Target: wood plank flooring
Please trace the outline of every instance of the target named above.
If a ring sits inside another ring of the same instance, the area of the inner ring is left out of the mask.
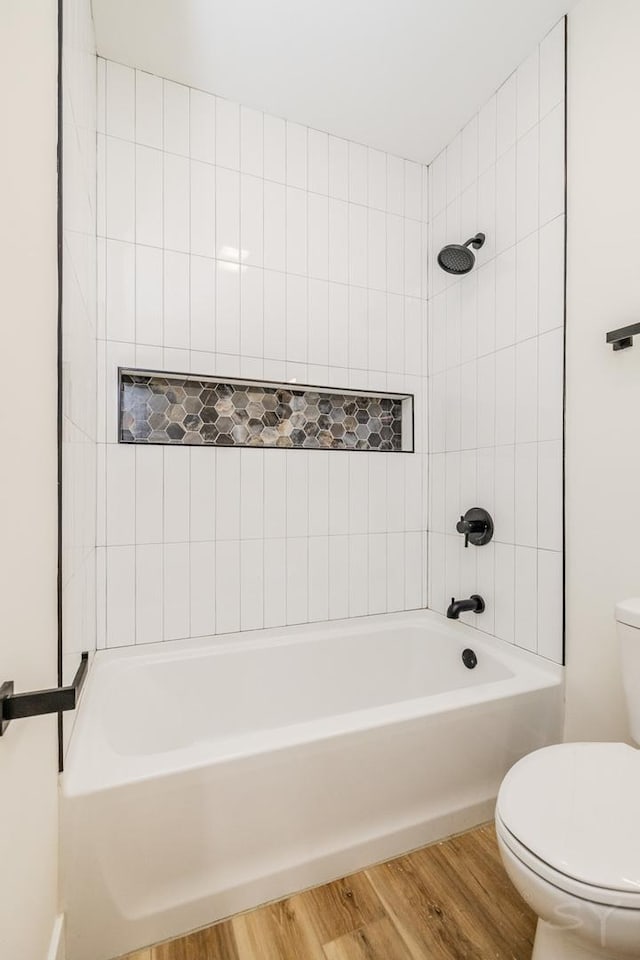
[[[489,824],[337,881],[238,916],[191,935],[134,953],[123,960],[492,960],[530,960],[536,919],[509,882],[500,861],[493,825]]]

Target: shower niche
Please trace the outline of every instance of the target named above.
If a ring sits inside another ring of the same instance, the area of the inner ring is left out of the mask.
[[[338,450],[397,453],[414,452],[414,395],[374,391],[368,392],[300,384],[205,376],[121,368],[118,379],[119,424],[118,437],[120,443],[192,445],[269,448]]]

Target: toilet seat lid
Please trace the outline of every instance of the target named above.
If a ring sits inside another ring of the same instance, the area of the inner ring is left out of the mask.
[[[522,845],[559,873],[595,887],[611,890],[640,893],[640,752],[624,744],[576,743],[544,748],[525,757],[514,766],[504,779],[498,795],[497,812],[505,826]]]

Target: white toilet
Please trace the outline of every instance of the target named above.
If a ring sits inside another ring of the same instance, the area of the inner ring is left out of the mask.
[[[502,859],[512,882],[539,917],[532,960],[626,960],[640,957],[640,751],[621,743],[569,743],[541,749],[520,760],[506,776],[499,791],[496,813],[496,828]],[[632,736],[640,744],[640,598],[616,605],[624,682]]]

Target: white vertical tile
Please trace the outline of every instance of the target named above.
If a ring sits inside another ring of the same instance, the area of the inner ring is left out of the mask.
[[[135,71],[131,68],[109,60],[106,63],[106,133],[110,136],[117,137],[124,140],[133,141],[135,137]]]
[[[216,128],[216,165],[237,171],[240,166],[240,109],[238,104],[221,98],[216,98],[215,110]]]
[[[479,129],[478,115],[475,115],[467,124],[462,132],[462,155],[461,178],[461,187],[463,191],[472,184],[478,177],[478,169]]]
[[[239,351],[240,339],[240,268],[238,264],[218,261],[216,275],[216,349],[219,353],[237,355]]]
[[[478,254],[479,262],[488,261],[495,255],[496,245],[496,169],[495,165],[482,173],[478,182],[478,197],[477,220],[479,229],[485,233],[485,244]]]
[[[165,347],[189,349],[189,276],[190,267],[188,254],[165,251],[164,258],[164,312],[163,335]]]
[[[367,615],[369,607],[368,586],[368,573],[369,539],[365,534],[348,537],[348,558],[349,562],[348,571],[348,617],[357,617]]]
[[[556,105],[564,100],[565,92],[565,22],[563,17],[544,39],[540,45],[540,117],[545,117]]]
[[[264,275],[264,347],[265,357],[284,360],[286,348],[286,290],[284,274],[265,270]]]
[[[329,620],[329,538],[325,536],[310,536],[309,541],[308,578],[308,616],[310,622]]]
[[[240,630],[246,630],[260,629],[264,626],[264,577],[263,544],[259,539],[241,542],[240,587],[241,600],[240,621]]]
[[[207,258],[192,256],[190,260],[190,346],[192,350],[213,352],[215,348],[215,262]]]
[[[387,539],[386,534],[376,533],[369,536],[369,554],[368,561],[369,583],[369,614],[385,613],[387,609]]]
[[[257,267],[243,267],[241,275],[241,317],[240,350],[243,357],[263,357],[264,318],[264,292],[263,288],[264,276],[263,271]]]
[[[135,644],[135,546],[113,546],[106,549],[106,647],[115,647]]]
[[[495,260],[494,259],[478,270],[477,310],[478,318],[477,351],[479,358],[495,351],[496,340],[495,318],[496,300],[496,270]]]
[[[240,533],[240,450],[234,449],[216,450],[216,537],[218,541],[227,540],[238,540]]]
[[[537,653],[557,663],[562,663],[563,657],[563,562],[561,553],[540,550],[538,554],[538,578],[537,589],[538,599],[537,622],[538,629],[537,644]]]
[[[329,461],[329,535],[342,535],[348,533],[349,529],[349,462],[350,458],[342,456],[332,456]]]
[[[536,547],[537,543],[538,473],[538,443],[533,443],[516,444],[515,451],[515,543],[520,546]]]
[[[215,171],[212,166],[199,161],[192,160],[190,166],[190,249],[192,254],[209,257],[213,257],[215,253]]]
[[[349,363],[351,367],[363,370],[367,370],[368,352],[368,318],[367,307],[368,301],[366,288],[351,287],[349,291]]]
[[[308,194],[308,271],[310,277],[328,279],[329,233],[329,212],[328,201],[327,197]]]
[[[240,240],[242,263],[249,265],[262,266],[263,262],[264,227],[264,198],[263,194],[264,184],[263,180],[250,175],[242,175],[240,184],[241,204]]]
[[[160,149],[163,147],[163,84],[162,79],[154,75],[137,70],[135,85],[135,138],[137,143]]]
[[[537,600],[538,596],[537,581],[537,551],[526,547],[515,547],[515,643],[520,647],[536,652],[537,646]]]
[[[342,619],[349,616],[349,539],[346,535],[329,536],[329,619]]]
[[[216,633],[221,634],[235,632],[240,629],[241,582],[240,541],[217,541],[216,545],[215,568],[215,599]]]
[[[496,392],[495,396],[496,414],[495,441],[496,445],[513,444],[515,437],[515,354],[514,347],[496,352]]]
[[[263,121],[263,113],[241,105],[240,113],[241,169],[243,173],[262,178],[264,171],[264,161],[263,144],[264,140]]]
[[[106,334],[108,339],[131,342],[135,340],[135,245],[109,240],[106,244]]]
[[[286,266],[287,272],[303,275],[307,273],[307,195],[305,191],[291,187],[287,187],[286,194]]]
[[[543,549],[561,551],[563,547],[563,462],[562,440],[544,442],[538,443],[538,509],[537,513],[538,527],[538,546]]]
[[[303,363],[307,361],[308,300],[307,279],[301,276],[288,275],[286,282],[286,295],[287,299],[286,312],[286,330],[287,334],[286,355],[288,361]]]
[[[216,220],[216,256],[223,260],[238,261],[240,257],[240,178],[237,172],[225,169],[217,169],[216,174],[215,204]]]
[[[537,48],[520,66],[516,72],[517,98],[517,135],[519,139],[538,123],[539,113],[539,56]]]
[[[135,557],[135,640],[137,644],[157,642],[163,639],[163,548],[161,544],[146,544],[136,546]]]
[[[374,533],[382,533],[386,530],[387,514],[387,470],[384,456],[372,453],[369,458],[369,532]]]
[[[485,608],[478,626],[483,630],[491,634],[495,634],[495,554],[496,544],[492,543],[486,545],[486,549],[480,550],[477,555],[477,591],[483,598],[485,602]]]
[[[165,640],[170,640],[188,637],[190,625],[189,620],[190,593],[189,580],[190,575],[189,560],[189,543],[165,543],[163,550],[164,586],[162,597],[163,603],[163,635]]]
[[[380,290],[386,290],[387,286],[386,273],[386,219],[383,213],[377,210],[370,210],[368,218],[368,287]]]
[[[496,285],[495,308],[495,346],[497,350],[510,345],[514,343],[516,330],[516,249],[512,246],[497,257],[495,271]]]
[[[326,537],[329,529],[329,451],[318,451],[313,454],[313,460],[310,466],[308,476],[308,508],[309,512],[308,529],[309,537]]]
[[[540,145],[539,149],[540,189],[539,212],[540,224],[543,225],[564,212],[565,199],[565,122],[564,103],[560,103],[540,122]]]
[[[216,629],[215,606],[215,543],[211,542],[191,542],[189,552],[190,574],[190,616],[189,635],[193,637],[214,635]]]
[[[364,287],[367,283],[367,209],[363,206],[349,204],[349,283]],[[418,229],[419,234],[419,225],[416,225]]]
[[[264,461],[264,501],[265,505],[264,526],[264,532],[265,538],[283,538],[286,533],[286,461],[282,450],[265,450],[263,455]]]
[[[333,198],[346,201],[349,196],[349,166],[348,141],[329,135],[329,195]]]
[[[501,253],[515,243],[516,237],[516,153],[515,146],[511,148],[499,158],[496,168],[496,252]]]
[[[495,359],[493,355],[489,355],[478,360],[477,368],[478,388],[477,442],[479,447],[493,446],[495,441]]]
[[[538,126],[530,130],[517,144],[517,210],[516,214],[517,228],[517,239],[522,239],[537,230],[539,213],[538,198],[539,160]]]
[[[495,483],[494,528],[496,541],[504,543],[515,543],[515,446],[498,446],[495,451]]]
[[[564,364],[563,329],[557,329],[540,336],[538,343],[538,440],[553,440],[562,439],[563,431],[563,368]]]
[[[445,468],[446,454],[430,454],[429,463],[430,467],[429,502],[429,529],[439,533],[445,533],[445,507],[446,473]]]
[[[514,72],[499,89],[496,96],[496,135],[497,155],[498,159],[513,146],[516,140],[516,104],[517,98],[516,75]]]
[[[307,453],[300,451],[292,451],[286,454],[287,459],[286,480],[286,528],[288,537],[302,538],[308,536],[308,517],[309,513],[308,492],[308,473],[309,469]]]
[[[403,298],[396,294],[388,294],[387,299],[387,370],[396,373],[401,373],[404,369],[404,355],[405,351],[404,340],[404,325]]]
[[[135,250],[135,331],[136,339],[139,344],[162,345],[163,339],[163,250],[139,246]]]
[[[108,444],[106,452],[106,545],[126,545],[135,543],[135,447],[130,445]]]
[[[165,153],[164,160],[164,188],[163,197],[164,219],[164,245],[166,249],[185,252],[189,252],[189,215],[190,207],[189,184],[189,162],[186,158]]]
[[[519,242],[516,248],[516,341],[522,341],[536,335],[538,331],[538,299],[539,269],[538,232]]]
[[[285,120],[265,114],[264,119],[264,178],[280,183],[285,183],[286,173],[286,153]]]
[[[404,610],[405,598],[405,538],[404,533],[394,533],[390,532],[387,537],[387,610],[390,612]]]
[[[105,201],[106,235],[113,239],[133,242],[135,238],[135,146],[131,143],[113,138],[106,138],[106,189]]]
[[[423,535],[419,532],[408,532],[405,536],[405,560],[404,564],[405,574],[405,586],[404,609],[409,610],[418,609],[423,606],[422,596],[423,586]]]
[[[311,364],[326,364],[328,360],[329,322],[329,289],[326,281],[310,279],[308,287],[309,296],[308,315],[309,322],[308,333],[308,359]]]
[[[330,283],[329,288],[329,361],[332,366],[345,368],[348,364],[348,288],[342,284]]]
[[[212,164],[215,162],[215,97],[210,94],[192,88],[189,92],[190,98],[189,104],[190,112],[190,155],[192,159]]]
[[[308,129],[308,188],[311,192],[324,195],[328,195],[328,174],[329,167],[328,150],[328,134],[312,129]]]
[[[387,214],[386,222],[387,248],[386,256],[387,264],[387,289],[393,293],[400,294],[404,293],[404,235],[402,218],[393,214]]]
[[[462,158],[462,135],[459,133],[448,145],[446,149],[446,187],[447,205],[449,205],[458,198],[461,190]]]
[[[387,155],[383,152],[368,147],[368,200],[369,206],[378,210],[386,211],[387,203]]]
[[[285,241],[286,233],[286,219],[285,188],[279,184],[265,182],[264,187],[264,266],[269,269],[284,271],[286,266],[286,245]]]
[[[422,219],[422,169],[420,165],[408,160],[404,160],[404,216],[418,220]]]
[[[287,624],[293,624],[305,622],[308,616],[308,541],[306,537],[288,538],[286,544],[286,619]]]
[[[405,219],[404,224],[404,292],[406,296],[420,297],[422,284],[422,259],[423,253],[421,244],[422,240],[422,232],[420,224],[416,221]]]
[[[421,302],[417,299],[406,297],[404,303],[404,326],[405,332],[404,345],[405,353],[404,370],[408,375],[417,376],[422,375],[422,337],[427,335]]]
[[[563,325],[565,306],[565,217],[558,217],[541,228],[539,235],[539,331],[543,333]]]
[[[329,203],[329,278],[334,281],[347,284],[349,278],[348,273],[348,243],[349,239],[348,204],[338,199],[331,199]]]
[[[428,573],[429,579],[428,592],[430,608],[444,614],[449,601],[445,579],[445,546],[447,538],[442,534],[438,533],[429,533],[429,554]]]
[[[164,151],[185,156],[189,156],[189,88],[164,79],[163,84],[164,108]]]
[[[164,493],[163,502],[164,510],[163,535],[165,543],[170,542],[185,542],[189,540],[189,475],[190,469],[189,452],[187,448],[177,445],[164,447]]]
[[[215,471],[217,451],[207,447],[192,446],[189,451],[190,455],[189,502],[189,538],[192,544],[199,541],[211,541],[215,540],[216,498],[216,480]],[[220,455],[224,457],[225,451],[220,451]]]
[[[136,544],[161,543],[163,539],[163,448],[150,445],[135,448],[135,540]]]
[[[160,151],[143,146],[136,146],[135,227],[136,243],[160,247],[163,241],[163,157]]]
[[[264,627],[271,627],[284,625],[287,621],[286,610],[286,541],[282,539],[273,539],[264,541]]]
[[[515,549],[514,545],[495,542],[495,632],[496,636],[506,641],[513,643],[515,638]],[[536,551],[529,551],[535,555]]]
[[[517,344],[516,349],[516,442],[523,443],[536,440],[538,436],[538,346],[536,338]]]

